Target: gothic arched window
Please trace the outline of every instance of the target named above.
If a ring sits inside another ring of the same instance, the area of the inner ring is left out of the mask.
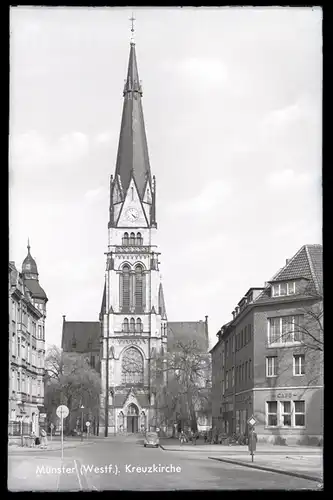
[[[129,243],[129,237],[127,232],[125,232],[123,238],[122,244],[124,245],[128,245]]]
[[[125,311],[129,311],[130,303],[130,268],[128,265],[124,265],[122,269],[122,273],[120,277],[121,289],[121,298],[122,310]]]
[[[143,331],[143,330],[142,326],[143,328],[142,322],[140,318],[137,318],[136,323],[136,331],[140,333]]]
[[[129,322],[128,318],[125,318],[123,322],[122,328],[123,332],[128,332],[129,330]]]
[[[122,357],[122,382],[126,384],[139,384],[143,383],[143,378],[144,370],[143,359],[141,353],[134,347],[129,347],[124,353]]]
[[[135,233],[133,232],[131,233],[130,234],[130,245],[135,245]]]
[[[134,318],[131,318],[130,321],[130,332],[135,332],[135,322]]]
[[[142,236],[140,232],[138,232],[136,238],[136,243],[138,246],[142,246],[143,242],[143,240]]]
[[[143,284],[144,280],[143,269],[142,267],[139,263],[135,268],[135,292],[134,290],[135,296],[135,308],[137,312],[142,311],[144,303],[143,299],[144,295]]]

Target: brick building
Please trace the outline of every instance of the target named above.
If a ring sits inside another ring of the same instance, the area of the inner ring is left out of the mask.
[[[22,431],[25,434],[32,431],[39,433],[40,413],[43,413],[44,391],[45,327],[47,296],[39,283],[37,265],[30,253],[30,247],[28,243],[28,254],[23,263],[21,273],[16,269],[14,261],[9,263],[9,385],[8,432],[11,440]]]
[[[322,264],[322,245],[304,245],[263,288],[250,288],[242,298],[233,312],[233,319],[222,327],[217,335],[219,340],[212,350],[213,424],[222,432],[247,434],[247,419],[253,414],[257,420],[256,431],[260,440],[289,443],[317,441],[321,439],[323,426],[323,393],[322,366],[323,344],[322,301],[323,287]]]

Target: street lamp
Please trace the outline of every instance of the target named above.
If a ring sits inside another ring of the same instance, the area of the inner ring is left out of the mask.
[[[84,405],[81,405],[80,409],[81,407],[81,441],[83,441],[83,415]]]

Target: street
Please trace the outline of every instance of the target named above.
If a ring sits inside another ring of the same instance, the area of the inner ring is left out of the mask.
[[[64,461],[62,463],[60,450],[38,450],[28,454],[23,451],[15,454],[9,454],[8,479],[8,488],[12,491],[59,491],[102,490],[165,490],[258,489],[318,489],[316,482],[275,473],[257,470],[208,459],[207,453],[203,452],[191,453],[190,451],[178,452],[152,448],[144,448],[142,438],[133,436],[104,439],[92,439],[91,444],[64,449]]]

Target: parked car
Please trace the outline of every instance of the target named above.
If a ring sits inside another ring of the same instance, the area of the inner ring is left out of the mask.
[[[150,446],[158,448],[159,446],[159,438],[157,433],[155,432],[147,432],[144,439],[144,447]]]

